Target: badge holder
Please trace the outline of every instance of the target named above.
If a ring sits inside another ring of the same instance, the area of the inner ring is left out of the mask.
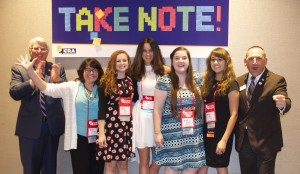
[[[86,134],[87,140],[88,138],[88,143],[95,143],[97,139],[98,131],[98,120],[96,119],[89,119],[90,114],[89,109],[90,111],[90,103],[89,105],[90,100],[96,99],[96,93],[94,97],[90,97],[87,92],[86,90],[86,96],[88,100],[87,117]]]
[[[119,119],[122,121],[130,121],[131,114],[132,108],[132,99],[127,97],[120,97],[119,100]]]
[[[143,95],[141,102],[141,109],[148,110],[153,110],[154,108],[154,96],[149,96]]]
[[[206,103],[205,104],[205,120],[207,124],[207,132],[206,137],[209,138],[214,138],[215,136],[215,129],[216,117],[215,106],[215,102],[213,101],[214,102]],[[215,101],[216,92],[215,90],[214,95],[214,99]]]
[[[181,126],[183,131],[183,135],[190,135],[194,133],[194,126],[195,128],[194,119],[194,110],[188,109],[183,109],[181,112]]]
[[[151,118],[153,117],[154,101],[154,96],[149,96],[143,95],[143,97],[141,101],[141,112],[140,116],[143,118]]]

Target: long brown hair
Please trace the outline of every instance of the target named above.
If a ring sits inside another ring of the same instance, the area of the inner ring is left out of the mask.
[[[142,39],[138,45],[135,57],[131,66],[131,74],[134,79],[138,81],[140,81],[145,74],[145,65],[142,57],[143,55],[144,44],[147,43],[149,43],[151,48],[153,52],[153,58],[151,62],[151,65],[153,70],[155,74],[160,76],[164,75],[164,68],[165,62],[163,57],[162,56],[161,51],[158,44],[153,38],[149,37],[144,37],[146,38]]]
[[[105,72],[100,81],[100,85],[104,88],[104,92],[106,96],[114,94],[118,93],[117,92],[116,81],[115,81],[117,77],[116,62],[117,56],[120,54],[125,54],[127,57],[128,63],[128,67],[131,65],[131,61],[129,56],[127,52],[123,50],[118,50],[114,52],[113,52],[109,60],[106,71]],[[129,75],[128,71],[130,71],[127,68],[126,73],[126,75]]]
[[[196,101],[195,104],[195,117],[198,118],[200,117],[200,113],[202,109],[201,106],[200,95],[200,91],[198,90],[194,81],[193,70],[191,60],[190,52],[184,47],[176,47],[170,55],[171,61],[171,70],[170,74],[171,84],[171,99],[170,97],[171,103],[172,117],[175,118],[179,118],[179,115],[177,111],[177,93],[179,89],[179,79],[175,71],[173,64],[173,60],[174,56],[177,51],[185,51],[187,54],[189,60],[189,64],[185,81],[186,87],[194,93]]]
[[[233,67],[231,57],[228,51],[223,48],[220,48],[220,47],[213,50],[212,50],[206,61],[206,67],[207,67],[203,83],[201,90],[202,96],[207,97],[208,94],[213,85],[213,82],[216,76],[216,73],[212,70],[211,65],[211,59],[214,55],[214,57],[219,57],[225,60],[225,68],[223,72],[223,76],[222,79],[218,85],[218,88],[217,93],[220,95],[225,95],[226,93],[226,91],[231,81],[235,79],[236,77]]]

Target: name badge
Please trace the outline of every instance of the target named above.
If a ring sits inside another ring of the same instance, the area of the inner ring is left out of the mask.
[[[151,96],[143,95],[141,102],[141,109],[153,110],[154,106],[154,96]]]
[[[246,85],[242,85],[244,86],[241,86],[239,90],[241,91],[246,89]]]
[[[210,102],[212,103],[206,103],[205,106],[205,117],[206,123],[211,122],[216,122],[216,118],[215,107],[215,102]]]
[[[194,110],[188,109],[183,109],[181,112],[181,127],[184,128],[194,128],[195,124],[194,123]]]
[[[95,143],[97,138],[98,132],[98,120],[96,119],[92,120],[87,120],[87,133],[88,143]]]
[[[119,116],[118,114],[120,120],[123,121],[129,121],[132,114],[132,99],[127,97],[120,97],[119,100],[118,104],[119,106],[118,105],[119,114],[118,112]]]

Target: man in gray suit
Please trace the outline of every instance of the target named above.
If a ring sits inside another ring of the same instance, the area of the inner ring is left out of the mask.
[[[48,96],[44,96],[35,86],[32,80],[28,76],[26,70],[22,67],[18,65],[14,65],[11,70],[12,72],[12,76],[10,84],[10,96],[15,100],[21,100],[17,121],[15,134],[19,137],[19,144],[21,160],[23,167],[23,174],[56,174],[56,165],[57,153],[60,135],[64,134],[64,114],[61,102],[61,99],[55,99]],[[44,39],[40,37],[36,37],[29,41],[29,53],[32,59],[37,58],[35,66],[36,73],[47,82],[52,83],[56,83],[66,81],[66,76],[63,68],[58,68],[57,65],[46,61],[49,51],[48,45]]]
[[[280,118],[280,115],[282,115],[289,111],[291,107],[291,100],[288,96],[285,78],[270,71],[266,68],[267,62],[267,58],[264,49],[259,46],[253,46],[248,49],[244,62],[249,72],[237,78],[240,89],[239,111],[237,124],[236,127],[236,148],[239,154],[240,165],[242,174],[275,174],[275,162],[277,154],[283,146],[283,142]]]

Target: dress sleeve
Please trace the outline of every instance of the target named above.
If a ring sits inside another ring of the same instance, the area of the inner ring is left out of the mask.
[[[105,120],[105,116],[107,111],[107,98],[104,93],[104,88],[100,86],[101,87],[98,87],[99,102],[98,103],[99,108],[98,113],[98,120]]]
[[[166,75],[165,75],[161,77],[159,77],[156,84],[155,89],[158,89],[164,91],[168,91],[170,87],[171,80],[170,79],[169,74],[168,74]]]
[[[239,87],[237,81],[236,80],[232,80],[229,85],[228,92],[229,93],[232,91],[236,90],[239,91]]]

